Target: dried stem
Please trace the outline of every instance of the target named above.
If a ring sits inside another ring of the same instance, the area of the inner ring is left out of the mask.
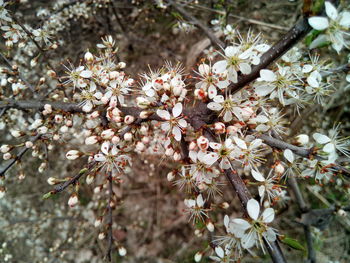
[[[108,237],[108,245],[106,253],[106,257],[111,263],[112,257],[111,258],[112,255],[113,237],[113,227],[112,229],[113,221],[113,217],[111,204],[113,201],[113,182],[112,177],[110,174],[108,177],[108,184],[109,194],[108,192],[109,198],[107,206],[107,217]]]

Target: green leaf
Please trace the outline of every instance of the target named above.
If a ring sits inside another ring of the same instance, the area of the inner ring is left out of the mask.
[[[297,250],[305,251],[305,248],[295,239],[288,237],[284,237],[281,241],[290,247]]]
[[[44,194],[42,198],[44,199],[48,199],[52,197],[53,195],[54,197],[54,193],[55,192],[51,191],[49,192],[45,194]]]
[[[79,171],[79,175],[81,175],[87,172],[89,170],[86,168],[84,168]]]

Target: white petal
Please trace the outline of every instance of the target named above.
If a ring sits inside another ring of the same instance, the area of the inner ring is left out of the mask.
[[[317,30],[321,31],[329,27],[329,23],[327,18],[318,16],[314,16],[309,18],[308,21],[311,27],[312,27]]]
[[[237,137],[233,137],[234,140],[237,145],[238,146],[242,149],[247,149],[246,143],[242,140]]]
[[[110,144],[110,143],[111,142],[108,141],[104,142],[101,146],[101,151],[106,155],[108,155]]]
[[[328,153],[332,153],[335,152],[335,145],[332,143],[328,143],[323,147],[323,151]]]
[[[308,64],[307,64],[303,66],[302,71],[304,73],[308,73],[312,71],[313,67],[312,65]]]
[[[205,64],[200,64],[202,65],[199,65],[198,69],[200,74],[203,75],[208,75],[210,71],[210,69],[209,65]]]
[[[220,258],[224,258],[224,251],[221,247],[217,246],[216,248],[215,246],[215,252]]]
[[[229,220],[230,220],[228,215],[225,215],[224,218],[224,224],[227,229],[229,225]]]
[[[329,41],[326,35],[324,34],[320,34],[322,35],[317,36],[317,38],[312,41],[309,47],[309,49],[313,49],[318,47],[324,44]]]
[[[176,141],[181,141],[181,131],[179,127],[175,126],[174,126],[172,130],[172,134],[173,134]]]
[[[226,56],[230,57],[235,56],[238,50],[238,48],[233,46],[229,46],[225,48],[225,52],[224,50]]]
[[[246,75],[251,73],[251,66],[247,63],[240,63],[239,66],[241,72]]]
[[[224,107],[220,104],[215,102],[211,102],[209,103],[208,103],[207,107],[210,109],[214,111],[219,111]]]
[[[289,149],[286,149],[283,154],[286,159],[291,163],[295,162],[294,161],[294,156],[293,152]]]
[[[212,69],[214,70],[212,71],[219,74],[225,72],[227,67],[227,62],[224,60],[220,60],[222,61],[219,61],[214,64]]]
[[[250,142],[249,149],[253,149],[257,148],[262,144],[262,140],[260,139],[254,139],[251,143]]]
[[[204,201],[202,195],[201,194],[197,196],[196,200],[197,204],[199,207],[203,207],[204,205]]]
[[[266,208],[263,213],[262,215],[263,219],[263,220],[265,223],[269,223],[273,221],[274,219],[275,214],[274,209],[270,208]]]
[[[260,206],[258,202],[254,199],[250,199],[247,204],[247,211],[249,215],[253,220],[257,220],[257,219],[259,215],[260,210]]]
[[[221,103],[225,101],[224,96],[220,95],[216,96],[215,96],[213,100],[213,101],[217,103]]]
[[[81,77],[86,78],[90,78],[92,76],[92,72],[88,70],[83,70],[80,74]]]
[[[213,142],[210,142],[209,145],[212,149],[217,150],[221,148],[222,144]]]
[[[313,137],[316,141],[316,142],[320,144],[324,144],[329,142],[332,140],[327,136],[319,133],[315,133],[314,132]]]
[[[165,110],[159,110],[158,108],[157,113],[157,115],[163,119],[168,120],[170,120],[171,117],[169,112]]]
[[[180,125],[182,128],[186,128],[187,126],[187,121],[185,119],[182,119],[178,120],[179,127]]]
[[[203,160],[204,163],[210,166],[214,164],[219,158],[218,154],[213,152],[206,154]]]
[[[175,118],[179,116],[182,112],[183,107],[181,103],[177,103],[177,105],[176,103],[172,110],[173,115]]]
[[[261,69],[263,70],[260,70],[260,78],[265,81],[271,82],[276,81],[277,77],[275,73],[273,71],[265,69]]]
[[[184,202],[187,207],[191,208],[195,206],[196,205],[196,201],[192,199],[185,199]]]
[[[232,115],[231,111],[226,111],[223,117],[223,120],[226,122],[228,122],[232,120]]]
[[[263,85],[264,86],[259,86],[255,87],[255,92],[258,96],[263,97],[261,96],[265,96],[271,93],[275,88],[275,86]]]
[[[217,95],[217,91],[215,86],[211,85],[210,86],[208,89],[208,95],[210,99],[212,99]]]
[[[102,162],[106,161],[106,157],[102,154],[98,154],[94,155],[95,162],[96,161]]]
[[[333,20],[336,20],[338,15],[337,9],[329,2],[327,0],[325,3],[325,8],[327,16]]]
[[[256,181],[263,182],[265,181],[265,179],[259,171],[255,171],[253,168],[251,172],[253,177]]]
[[[243,219],[242,219],[237,218],[232,220],[233,225],[237,228],[244,231],[250,228],[251,227],[250,223]]]
[[[350,26],[350,12],[345,11],[341,13],[340,16],[341,17],[339,23],[341,26],[349,28]]]

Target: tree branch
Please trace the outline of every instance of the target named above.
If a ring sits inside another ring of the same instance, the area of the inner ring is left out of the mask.
[[[223,42],[215,36],[215,35],[211,30],[211,29],[206,26],[201,22],[189,13],[175,1],[172,0],[168,0],[168,3],[180,13],[183,17],[196,26],[202,30],[210,40],[211,41],[213,45],[215,45],[221,49],[222,48],[225,46],[225,43]]]

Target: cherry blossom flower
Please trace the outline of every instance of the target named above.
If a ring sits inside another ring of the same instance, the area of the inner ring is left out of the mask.
[[[349,36],[348,30],[350,29],[350,12],[346,11],[339,13],[335,7],[331,2],[325,1],[325,8],[327,17],[315,16],[308,19],[309,24],[315,29],[320,31],[324,31],[324,34],[321,34],[311,43],[310,48],[314,48],[328,41],[332,43],[332,48],[339,53],[344,46],[349,48],[348,41],[344,38]]]
[[[278,186],[277,184],[278,180],[274,177],[273,172],[273,170],[271,169],[266,179],[258,170],[252,169],[251,173],[254,179],[259,182],[258,193],[259,191],[260,200],[260,204],[262,204],[266,194],[267,198],[267,199],[270,204],[272,203],[280,190],[279,184]]]
[[[250,59],[251,54],[252,50],[250,49],[243,52],[240,46],[227,46],[224,51],[224,55],[221,55],[226,59],[216,62],[213,66],[213,71],[218,74],[223,74],[221,75],[226,76],[229,80],[235,83],[237,82],[238,72],[240,72],[243,74],[248,74],[251,72]]]
[[[109,141],[105,141],[101,146],[101,152],[97,154],[94,155],[94,160],[99,163],[99,167],[107,173],[111,172],[112,176],[116,176],[118,173],[124,169],[124,167],[130,163],[131,159],[129,156],[122,154],[116,145],[110,143]]]
[[[258,202],[254,199],[250,199],[247,203],[247,211],[250,218],[246,220],[244,219],[233,219],[232,222],[233,226],[235,229],[237,237],[241,238],[241,243],[243,248],[248,249],[259,244],[264,252],[264,240],[268,243],[276,240],[276,231],[272,228],[267,225],[274,220],[275,213],[272,208],[266,208],[260,216],[260,206]]]
[[[230,95],[225,98],[224,96],[218,95],[213,98],[213,102],[208,103],[207,107],[212,110],[220,112],[219,116],[223,118],[224,122],[228,122],[232,120],[234,116],[239,120],[242,121],[247,117],[249,117],[253,114],[251,106],[255,105],[255,103],[248,100],[243,100],[241,92],[238,92],[233,95]]]
[[[190,220],[193,219],[193,221],[199,220],[204,221],[204,218],[202,217],[208,217],[207,213],[207,209],[204,208],[205,201],[204,200],[201,194],[200,194],[195,198],[197,199],[185,199],[184,202],[188,209],[187,210],[188,213],[190,213]]]
[[[322,150],[328,154],[329,154],[330,159],[335,160],[337,157],[336,149],[337,150],[343,154],[348,157],[350,157],[350,152],[349,150],[350,142],[349,138],[341,138],[339,135],[340,131],[340,127],[338,124],[337,126],[330,130],[329,132],[329,136],[324,135],[319,133],[315,133],[314,132],[313,137],[318,144],[324,145],[322,149]]]
[[[265,96],[270,94],[270,98],[273,99],[277,97],[282,105],[289,105],[291,100],[285,100],[289,98],[297,99],[299,98],[298,94],[297,79],[289,67],[278,66],[278,70],[279,71],[275,72],[271,70],[265,69],[260,70],[260,76],[254,86],[256,94],[259,96]]]
[[[218,87],[220,91],[224,89],[229,85],[229,81],[225,79],[214,73],[213,73],[211,65],[206,64],[202,63],[198,68],[199,79],[200,81],[196,83],[196,89],[200,89],[208,92],[208,96],[211,100],[212,99],[217,95],[217,89]]]
[[[224,141],[223,145],[222,143],[211,142],[209,145],[216,152],[212,153],[212,156],[215,155],[214,160],[217,161],[221,159],[219,165],[221,169],[228,169],[232,168],[231,165],[230,160],[234,158],[234,154],[233,150],[235,147],[232,141],[232,139],[228,138]]]
[[[247,142],[235,136],[232,137],[235,143],[238,147],[234,152],[236,160],[247,166],[251,168],[255,167],[257,163],[261,163],[263,161],[262,158],[262,153],[261,153],[263,149],[260,147],[262,144],[262,140],[260,139],[255,139],[250,142]]]
[[[191,176],[195,179],[197,184],[203,183],[210,184],[211,184],[213,179],[217,176],[216,175],[211,167],[216,161],[216,154],[212,152],[208,153],[204,151],[189,151],[189,156],[193,164],[192,163],[189,167]]]
[[[157,110],[157,115],[163,119],[164,121],[161,125],[161,129],[166,132],[171,132],[174,137],[176,141],[180,141],[182,136],[182,133],[183,129],[187,127],[187,123],[185,119],[181,117],[181,115],[183,107],[181,103],[176,103],[172,110],[172,117],[170,114],[167,110]]]

